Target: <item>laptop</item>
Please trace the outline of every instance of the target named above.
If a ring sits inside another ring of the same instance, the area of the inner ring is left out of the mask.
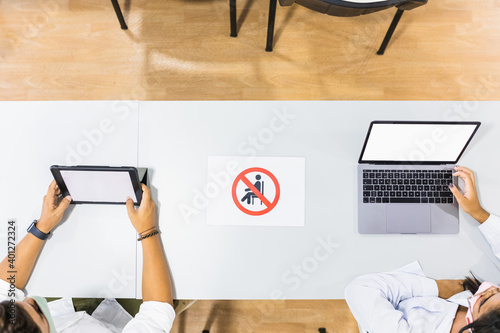
[[[458,204],[448,187],[450,183],[457,185],[457,177],[452,176],[455,166],[480,126],[480,122],[373,121],[370,125],[359,159],[358,172],[358,231],[362,234],[415,234],[419,233],[434,234],[453,234],[459,232],[458,215]]]

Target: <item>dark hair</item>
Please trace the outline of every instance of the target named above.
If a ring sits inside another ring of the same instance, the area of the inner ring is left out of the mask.
[[[468,332],[469,329],[476,333],[500,333],[500,307],[483,315],[478,319],[467,325],[460,330],[459,333]],[[466,277],[463,283],[464,290],[468,290],[475,294],[482,282],[480,279],[478,279],[471,271],[472,277]]]
[[[41,329],[34,321],[24,308],[20,306],[17,302],[13,303],[8,300],[0,303],[0,333],[41,333]],[[10,317],[12,313],[14,317]]]
[[[468,332],[469,329],[471,329],[473,333],[500,333],[500,308],[490,311],[483,315],[478,319],[472,322],[471,324],[467,325],[460,330],[459,333]]]
[[[484,282],[480,280],[473,274],[475,273],[470,272],[472,276],[470,277],[466,277],[462,283],[464,290],[468,290],[471,291],[472,294],[475,294],[479,288],[479,286]]]

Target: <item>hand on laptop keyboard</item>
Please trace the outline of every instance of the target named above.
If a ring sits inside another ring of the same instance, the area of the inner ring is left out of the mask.
[[[450,189],[457,201],[461,208],[479,222],[482,223],[486,221],[489,217],[489,213],[481,207],[478,197],[476,188],[475,181],[474,173],[467,168],[458,166],[454,168],[457,171],[452,175],[459,177],[464,181],[465,184],[462,195],[457,187],[451,184]]]

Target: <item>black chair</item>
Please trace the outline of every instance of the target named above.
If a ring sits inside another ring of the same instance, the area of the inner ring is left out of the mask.
[[[427,3],[427,0],[391,0],[372,2],[355,2],[340,0],[279,0],[281,6],[290,6],[296,3],[312,10],[334,16],[345,17],[358,16],[368,14],[394,7],[398,8],[396,13],[388,30],[380,48],[376,54],[383,55],[385,50],[402,15],[405,10],[410,10],[421,6]],[[271,52],[273,48],[273,39],[277,0],[270,0],[268,26],[266,51]],[[230,0],[230,12],[231,34],[232,38],[237,36],[236,17],[236,0]]]
[[[125,30],[128,29],[121,10],[117,0],[111,0],[113,6],[118,19],[121,27],[121,29]]]
[[[405,10],[410,10],[421,6],[427,3],[427,0],[394,0],[363,3],[340,0],[280,0],[280,6],[291,6],[294,2],[312,10],[334,16],[347,17],[363,15],[387,9],[395,6],[397,10],[380,48],[376,54],[383,55],[387,46],[402,15]],[[268,30],[266,51],[271,52],[273,48],[273,39],[277,0],[270,0],[270,5],[268,25]]]

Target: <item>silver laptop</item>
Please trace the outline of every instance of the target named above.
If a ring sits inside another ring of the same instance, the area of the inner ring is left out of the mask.
[[[458,205],[449,188],[450,183],[457,184],[457,178],[452,176],[453,169],[480,126],[480,122],[438,122],[394,121],[373,121],[370,125],[359,159],[358,172],[358,230],[360,234],[412,233],[452,234],[459,232],[458,217]]]

